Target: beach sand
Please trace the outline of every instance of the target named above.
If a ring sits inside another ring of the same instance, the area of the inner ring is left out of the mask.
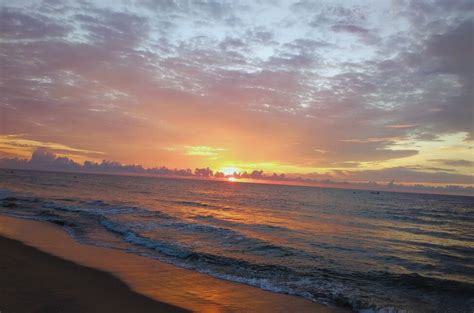
[[[108,273],[79,265],[48,254],[11,239],[0,237],[0,312],[5,313],[16,313],[43,312],[47,313],[76,312],[111,312],[124,313],[136,312],[137,308],[142,312],[188,312],[188,311],[168,304],[156,301],[132,291],[120,280]]]
[[[0,216],[0,235],[7,238],[0,238],[0,309],[1,313],[54,312],[175,312],[187,310],[198,312],[314,312],[323,313],[347,311],[314,303],[303,298],[270,292],[246,285],[226,281],[150,259],[115,250],[80,244],[71,239],[60,227],[47,223]]]

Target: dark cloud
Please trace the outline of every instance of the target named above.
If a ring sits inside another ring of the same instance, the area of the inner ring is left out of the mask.
[[[339,24],[331,27],[333,31],[338,32],[345,32],[357,34],[368,34],[369,32],[369,30],[359,26],[353,25],[349,25]]]
[[[119,12],[115,12],[99,9],[93,9],[85,12],[89,15],[81,14],[76,15],[76,20],[81,23],[83,31],[87,32],[87,38],[96,44],[108,49],[123,49],[127,50],[138,45],[140,40],[146,38],[149,30],[149,26],[146,19],[134,14]]]
[[[53,154],[43,149],[37,149],[32,155],[30,160],[18,159],[0,159],[0,166],[4,168],[25,169],[47,170],[58,171],[79,171],[81,168],[81,166],[72,160],[66,157],[57,157]]]
[[[339,179],[342,179],[354,181],[371,181],[386,182],[395,181],[400,182],[421,183],[444,184],[473,184],[474,177],[471,175],[467,175],[454,173],[435,171],[437,172],[427,171],[423,171],[408,167],[396,167],[379,170],[347,171],[340,174]]]
[[[235,15],[237,11],[244,10],[245,6],[233,1],[226,2],[205,0],[199,1],[181,1],[167,0],[163,1],[143,0],[138,0],[136,1],[131,1],[138,7],[143,7],[148,9],[156,15],[167,15],[172,18],[186,18],[190,17],[199,18],[199,22],[204,24],[211,23],[215,21],[221,21],[235,26],[239,24],[239,18]]]
[[[428,160],[431,161],[436,162],[444,165],[458,167],[473,167],[474,165],[474,161],[472,161],[461,159],[456,160],[442,159],[431,159],[433,160]]]
[[[162,12],[167,13],[173,12],[182,9],[178,1],[172,0],[155,1],[153,0],[137,0],[139,1],[135,1],[136,5],[145,7],[153,11],[160,13]]]
[[[246,47],[246,43],[242,40],[238,38],[227,37],[227,38],[219,43],[219,45],[222,49],[226,50],[231,49],[240,49]]]
[[[33,39],[42,39],[46,37],[50,38],[61,37],[65,36],[71,29],[68,25],[60,24],[50,21],[47,17],[40,14],[25,14],[20,11],[10,8],[2,7],[0,10],[0,37],[4,40]]]
[[[253,41],[264,44],[268,44],[275,43],[277,42],[273,42],[274,36],[275,36],[273,32],[264,27],[254,27],[256,28],[249,29],[246,33],[246,37]]]
[[[472,105],[474,97],[474,63],[471,58],[474,54],[474,22],[472,21],[465,21],[443,34],[439,35],[434,35],[429,39],[427,47],[427,53],[431,54],[434,58],[435,63],[432,73],[449,74],[456,75],[459,80],[461,87],[458,94],[451,97],[449,102],[441,107],[442,111],[437,112],[433,114],[434,120],[437,124],[437,128],[446,128],[442,130],[449,131],[457,130],[468,132],[472,139],[474,134],[473,125],[473,112]]]

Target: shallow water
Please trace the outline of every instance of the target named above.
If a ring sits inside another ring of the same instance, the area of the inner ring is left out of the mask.
[[[378,194],[362,191],[290,186],[236,183],[160,178],[35,172],[0,170],[0,214],[49,221],[64,227],[73,238],[83,243],[114,248],[157,259],[218,277],[257,286],[264,289],[298,295],[317,302],[349,307],[361,311],[388,308],[411,312],[472,312],[474,308],[474,198],[466,197],[382,192]]]

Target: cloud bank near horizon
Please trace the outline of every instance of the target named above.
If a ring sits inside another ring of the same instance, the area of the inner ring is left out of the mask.
[[[224,179],[230,177],[247,180],[266,181],[272,181],[282,183],[296,183],[312,185],[316,184],[337,187],[371,189],[385,189],[395,191],[408,191],[429,192],[474,195],[474,188],[472,177],[449,173],[445,173],[446,177],[441,177],[435,173],[419,173],[416,168],[408,170],[404,168],[394,168],[376,171],[353,172],[349,171],[345,172],[321,175],[316,174],[301,176],[294,174],[287,175],[274,173],[268,174],[261,170],[255,170],[251,172],[235,172],[229,175],[208,168],[184,169],[171,169],[164,167],[145,168],[140,165],[127,165],[116,162],[104,160],[97,162],[85,161],[81,164],[66,157],[57,156],[45,149],[38,149],[32,155],[30,159],[0,158],[0,168],[10,169],[37,170],[67,172],[101,173],[116,174],[145,175],[213,179]],[[419,181],[415,184],[396,183],[392,177],[399,177],[401,173],[412,182],[416,176]],[[427,180],[438,183],[443,181],[444,185],[438,186],[421,184]],[[462,185],[445,183],[451,180],[456,182],[463,181]]]

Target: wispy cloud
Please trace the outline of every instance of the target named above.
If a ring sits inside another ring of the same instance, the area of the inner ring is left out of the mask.
[[[471,167],[471,170],[474,170],[474,161],[467,160],[461,159],[449,160],[451,159],[431,159],[433,160],[428,160],[434,162],[449,166],[460,167]]]
[[[185,154],[191,156],[198,156],[215,157],[219,156],[222,151],[227,151],[227,149],[223,148],[219,148],[207,146],[185,146]]]
[[[7,151],[13,154],[24,156],[28,156],[32,154],[32,152],[40,148],[43,148],[53,152],[58,153],[72,155],[95,156],[99,156],[104,154],[103,152],[76,148],[66,145],[54,142],[47,142],[29,139],[27,139],[29,136],[25,134],[21,134],[17,135],[0,135],[0,150]]]
[[[414,124],[394,124],[392,125],[386,125],[385,128],[401,129],[414,128],[418,125]]]

